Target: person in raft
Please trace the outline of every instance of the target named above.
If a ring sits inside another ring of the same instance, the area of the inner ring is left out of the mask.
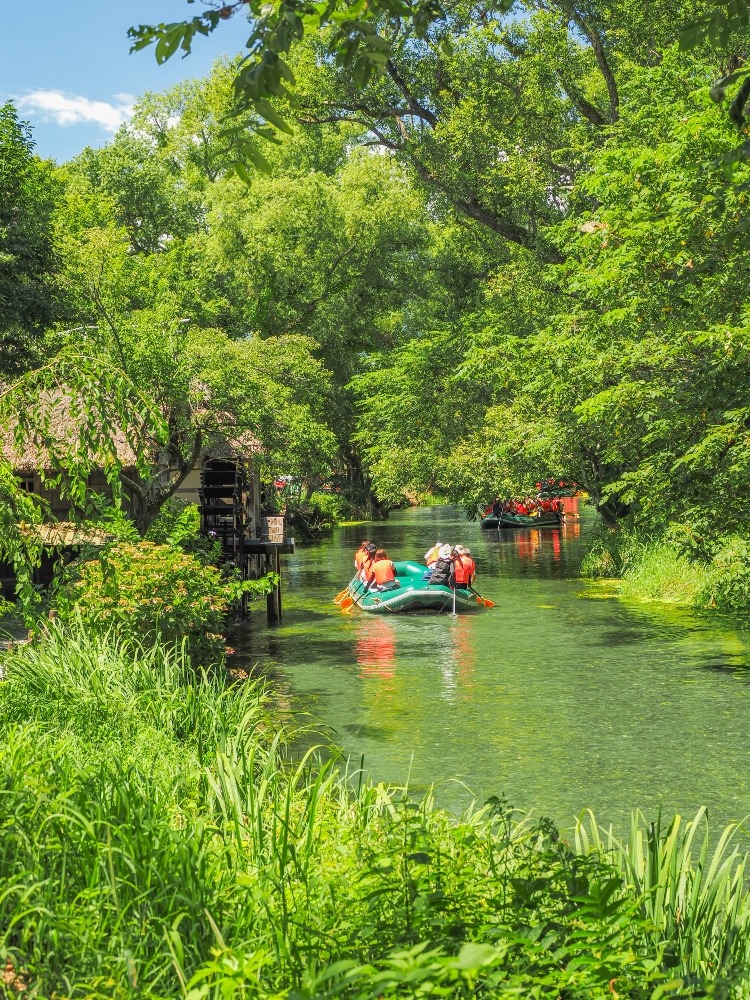
[[[441,547],[445,544],[441,541],[437,541],[425,554],[424,559],[427,569],[423,575],[423,579],[428,582],[429,582],[431,574],[431,570],[438,560]]]
[[[396,579],[396,573],[394,564],[389,558],[385,550],[379,548],[374,555],[372,564],[370,570],[370,589],[380,592],[392,590],[400,587],[399,583]]]
[[[363,540],[360,545],[359,549],[355,552],[354,559],[354,567],[358,574],[367,558],[368,554],[368,549],[371,544],[370,540]]]
[[[367,540],[363,540],[354,557],[354,564],[357,577],[363,582],[367,582],[370,575],[371,565],[377,547],[371,542]]]
[[[440,547],[437,561],[433,564],[430,575],[429,584],[436,585],[451,586],[451,581],[453,577],[453,564],[452,549],[449,544],[445,544]]]
[[[453,551],[453,574],[455,587],[467,589],[471,589],[476,571],[476,565],[471,556],[470,550],[458,544]]]
[[[437,541],[424,555],[424,560],[428,568],[431,568],[438,561],[440,549],[446,544],[441,541]]]

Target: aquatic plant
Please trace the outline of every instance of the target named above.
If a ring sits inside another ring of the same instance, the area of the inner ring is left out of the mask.
[[[664,966],[670,967],[687,983],[728,980],[750,985],[750,898],[746,883],[748,853],[740,850],[738,840],[747,833],[742,824],[733,824],[725,828],[716,843],[711,836],[704,807],[685,824],[679,814],[665,824],[661,816],[649,823],[640,811],[633,812],[628,840],[622,840],[599,828],[591,811],[576,827],[576,850],[590,856],[592,852],[611,861],[623,875],[624,884],[638,902],[637,910],[644,939],[649,946],[664,945]]]
[[[619,596],[635,600],[658,601],[693,606],[704,606],[711,601],[706,589],[716,576],[704,558],[690,553],[670,539],[654,537],[623,528],[612,529],[602,526],[595,536],[591,547],[582,560],[581,569],[584,575],[594,578],[620,578]]]
[[[622,577],[621,595],[626,598],[661,601],[686,605],[706,604],[698,598],[707,576],[707,570],[703,562],[689,557],[668,542],[653,542],[643,546],[640,552],[627,561]]]

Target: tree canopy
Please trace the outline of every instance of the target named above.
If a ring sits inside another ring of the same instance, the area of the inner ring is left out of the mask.
[[[689,51],[679,45],[680,26],[712,9],[653,4],[532,0],[493,7],[330,7],[315,14],[289,6],[258,14],[251,57],[219,62],[210,77],[144,96],[110,144],[54,169],[37,161],[22,134],[25,163],[40,183],[53,271],[38,265],[35,280],[50,282],[40,361],[76,350],[120,373],[119,390],[155,417],[151,446],[169,449],[174,474],[138,500],[147,522],[208,436],[243,432],[257,437],[268,473],[293,475],[311,488],[336,476],[387,505],[430,490],[475,511],[491,494],[526,492],[540,476],[554,472],[584,483],[605,519],[634,521],[656,531],[689,531],[711,546],[718,528],[745,533],[744,484],[747,471],[747,164],[736,156],[737,129],[712,99],[711,84],[743,61],[748,36],[740,23],[714,48],[700,36]],[[258,97],[264,32],[304,20],[278,43],[279,84]],[[194,27],[140,32],[138,42],[157,40],[160,59],[189,37]],[[214,27],[241,7],[205,13]],[[237,80],[254,99],[238,105]],[[114,394],[115,423],[128,412]]]
[[[55,264],[50,218],[53,198],[50,167],[34,156],[30,128],[20,121],[12,102],[0,106],[0,371],[17,370],[34,349],[36,339],[55,318],[56,306],[52,276]]]

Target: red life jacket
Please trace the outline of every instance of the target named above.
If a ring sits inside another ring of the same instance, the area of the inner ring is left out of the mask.
[[[371,572],[374,576],[376,585],[382,585],[395,579],[395,568],[393,562],[388,559],[382,559],[372,564]]]

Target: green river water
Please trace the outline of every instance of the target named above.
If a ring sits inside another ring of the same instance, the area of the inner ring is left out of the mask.
[[[627,604],[589,588],[577,573],[597,516],[583,508],[581,519],[558,531],[485,533],[450,506],[396,511],[387,522],[338,529],[330,539],[302,547],[283,563],[283,624],[268,628],[260,609],[239,638],[238,666],[254,666],[271,677],[278,704],[322,726],[356,765],[363,754],[370,779],[435,788],[438,801],[453,809],[503,793],[516,808],[547,814],[566,828],[583,809],[591,807],[599,820],[623,830],[633,808],[688,816],[706,804],[713,829],[750,812],[750,635],[733,622],[656,604]],[[353,553],[361,537],[371,537],[395,559],[418,559],[436,539],[470,545],[478,567],[477,588],[498,605],[492,610],[463,615],[341,615],[331,599],[351,579]]]

